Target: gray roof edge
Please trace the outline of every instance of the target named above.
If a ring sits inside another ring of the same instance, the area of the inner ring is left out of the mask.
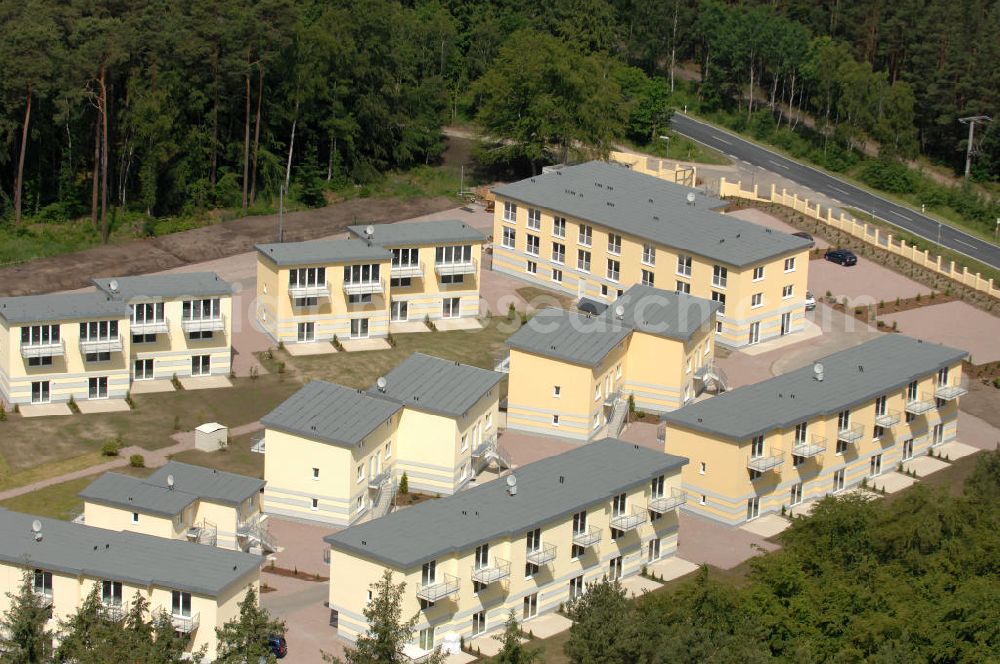
[[[314,440],[321,443],[330,444],[340,447],[351,448],[355,446],[357,442],[364,439],[393,416],[397,414],[404,406],[396,401],[384,398],[384,394],[378,396],[383,401],[394,405],[398,407],[386,418],[376,424],[362,435],[358,440],[352,441],[343,441],[329,436],[315,435],[308,433],[269,419],[267,415],[258,420],[267,428],[273,429],[297,436]],[[365,391],[366,396],[373,396],[369,395]]]
[[[184,508],[175,512],[154,508],[148,508],[129,503],[126,501],[118,500],[96,496],[86,495],[82,491],[78,495],[86,501],[110,507],[121,507],[142,514],[146,514],[165,517],[173,517],[180,513],[198,499],[198,497],[188,493],[191,499]]]

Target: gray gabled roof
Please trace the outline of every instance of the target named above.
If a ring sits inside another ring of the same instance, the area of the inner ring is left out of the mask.
[[[391,252],[378,245],[355,239],[339,239],[337,240],[318,240],[290,243],[258,244],[256,248],[259,253],[280,266],[301,265],[318,265],[334,263],[350,263],[366,261],[377,262],[391,260]]]
[[[125,277],[95,278],[91,281],[106,294],[123,300],[127,302],[168,298],[215,296],[231,295],[233,287],[213,272],[195,272]],[[111,288],[111,281],[116,282],[117,290]]]
[[[385,376],[386,384],[384,392],[373,386],[368,392],[373,396],[390,400],[408,407],[452,417],[461,417],[502,380],[503,374],[473,366],[450,361],[420,353],[414,353]]]
[[[128,532],[120,532],[0,509],[0,560],[15,565],[72,575],[84,575],[92,578],[123,581],[141,586],[153,586],[214,597],[219,595],[260,567],[264,559],[260,556],[200,544]],[[36,518],[41,522],[41,540],[37,542],[31,524]]]
[[[925,377],[966,357],[967,352],[896,334],[888,334],[820,359],[824,372],[823,381],[816,380],[812,364],[758,383],[742,387],[662,415],[668,424],[714,434],[739,442],[776,429],[785,428],[818,416],[833,414],[902,388],[916,379]]]
[[[129,309],[126,303],[112,298],[102,292],[84,292],[37,295],[0,298],[0,316],[9,324],[37,323],[92,319],[121,319],[129,317]]]
[[[620,166],[597,161],[591,161],[494,188],[495,194],[522,203],[590,222],[637,237],[726,264],[740,267],[754,264],[783,255],[808,250],[811,241],[721,214],[712,210],[722,202],[696,193],[695,205],[687,205],[686,195],[695,190]]]
[[[402,408],[401,404],[372,396],[362,391],[323,381],[311,381],[260,420],[265,427],[344,447],[351,447],[357,444]]]
[[[608,306],[601,316],[609,320],[617,320],[620,324],[648,334],[686,341],[698,330],[710,325],[712,316],[721,307],[720,303],[678,292],[672,292],[638,284],[631,287],[620,297]],[[618,317],[619,306],[624,312]]]
[[[519,534],[609,500],[616,494],[647,483],[654,477],[679,469],[689,460],[614,439],[606,438],[518,468],[513,473],[517,480],[517,495],[508,495],[506,481],[496,480],[447,497],[422,503],[361,525],[351,527],[323,538],[332,548],[365,557],[400,570],[409,570],[450,552],[467,552],[479,544]],[[570,542],[555,543],[568,550]]]
[[[592,317],[585,314],[551,308],[541,310],[522,327],[507,339],[506,343],[510,348],[567,361],[589,367],[597,366],[615,346],[623,342],[632,332],[631,328],[620,324],[612,318],[601,316]]]
[[[464,243],[478,243],[485,242],[486,238],[480,231],[459,220],[433,220],[417,222],[378,224],[371,227],[375,230],[370,241],[385,247],[399,247],[426,244]],[[347,228],[350,233],[361,240],[366,239],[365,225],[354,225]]]

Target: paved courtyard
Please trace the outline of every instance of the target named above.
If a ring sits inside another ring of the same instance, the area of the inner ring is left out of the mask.
[[[1000,360],[1000,318],[961,301],[954,301],[945,303],[923,307],[884,316],[888,326],[896,321],[899,332],[927,340],[956,347],[968,351],[974,364],[982,364]]]

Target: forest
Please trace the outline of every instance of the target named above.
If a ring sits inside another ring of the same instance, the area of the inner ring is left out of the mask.
[[[922,155],[962,172],[968,128],[958,118],[983,114],[1000,118],[1000,0],[767,0],[577,0],[476,2],[471,0],[220,0],[208,3],[185,0],[0,0],[0,226],[5,233],[29,233],[32,225],[88,218],[96,235],[107,241],[117,213],[149,218],[200,214],[218,207],[249,214],[283,194],[297,205],[323,205],[325,190],[375,180],[388,171],[436,162],[444,148],[443,125],[473,121],[498,142],[480,153],[483,164],[520,164],[525,171],[567,156],[570,149],[601,154],[623,139],[644,146],[662,134],[674,109],[690,102],[703,112],[724,111],[744,125],[781,137],[781,131],[809,131],[816,158],[835,166],[865,144],[875,144],[882,159],[907,159]],[[982,182],[1000,181],[1000,126],[980,125],[973,177]],[[993,212],[980,201],[971,214],[984,218]],[[871,177],[896,177],[890,168]]]

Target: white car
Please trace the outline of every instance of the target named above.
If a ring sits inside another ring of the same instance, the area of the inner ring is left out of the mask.
[[[811,292],[807,291],[806,296],[804,302],[806,311],[810,311],[815,309],[816,305],[816,301],[814,296]]]

